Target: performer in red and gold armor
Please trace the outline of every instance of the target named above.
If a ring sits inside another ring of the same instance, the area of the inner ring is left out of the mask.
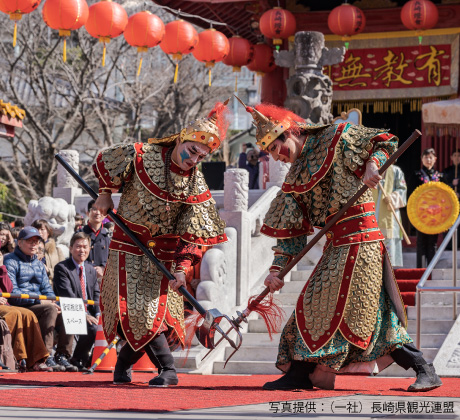
[[[101,302],[103,329],[109,343],[118,335],[128,341],[120,351],[114,373],[114,384],[131,382],[132,365],[146,353],[158,370],[158,375],[149,382],[149,386],[165,386],[178,384],[173,358],[169,347],[169,343],[184,344],[184,313],[183,298],[177,291],[180,286],[186,286],[185,270],[201,260],[201,247],[213,245],[227,240],[224,230],[225,224],[220,218],[203,175],[196,167],[200,161],[219,147],[224,138],[228,125],[225,114],[227,110],[224,104],[217,104],[208,117],[196,121],[170,137],[158,139],[149,139],[148,143],[122,144],[105,149],[100,153],[94,166],[95,173],[99,180],[99,197],[94,205],[105,214],[113,205],[111,193],[123,187],[117,214],[167,268],[175,275],[176,279],[170,282],[161,272],[121,230],[116,226],[110,246],[109,257],[101,288]]]
[[[279,379],[265,384],[264,388],[270,390],[303,388],[310,389],[314,386],[332,387],[336,372],[368,373],[385,368],[394,361],[406,369],[413,367],[417,374],[417,381],[409,387],[409,391],[424,391],[438,387],[442,384],[432,365],[426,362],[406,331],[407,320],[404,307],[383,242],[384,238],[376,222],[375,207],[371,191],[367,190],[328,232],[323,255],[302,290],[294,312],[286,324],[280,340],[277,367],[287,373]],[[277,239],[273,263],[265,283],[272,293],[282,288],[284,283],[276,275],[307,245],[307,235],[312,235],[314,227],[321,228],[364,184],[374,189],[381,178],[377,170],[397,148],[397,138],[386,131],[346,123],[335,125],[311,125],[290,111],[263,103],[255,108],[245,108],[252,114],[257,130],[256,135],[258,147],[269,152],[273,159],[292,164],[281,190],[273,201],[260,232]]]

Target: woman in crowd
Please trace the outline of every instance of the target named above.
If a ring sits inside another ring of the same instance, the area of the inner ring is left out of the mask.
[[[435,169],[435,165],[437,158],[435,150],[432,148],[428,148],[423,151],[421,156],[422,168],[416,172],[412,177],[410,185],[412,193],[417,187],[429,182],[439,182],[443,180],[443,174],[439,172]],[[422,268],[428,265],[435,254],[438,237],[438,234],[426,234],[417,230],[416,234],[417,250],[417,268]],[[426,257],[426,265],[423,264],[423,257]]]
[[[0,223],[0,252],[3,256],[4,255],[13,251],[15,246],[14,240],[11,231],[9,224],[5,223]]]
[[[57,247],[55,241],[52,237],[52,230],[49,224],[46,220],[42,219],[38,219],[33,222],[32,225],[34,227],[38,230],[41,236],[45,243],[45,247],[44,262],[49,279],[52,285],[54,274],[54,266],[65,259],[63,255],[61,250]]]

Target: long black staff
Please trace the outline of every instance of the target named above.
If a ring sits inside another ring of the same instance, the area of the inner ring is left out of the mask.
[[[352,197],[326,224],[318,233],[302,250],[299,254],[295,256],[291,262],[287,264],[283,270],[276,276],[280,279],[283,279],[297,264],[303,257],[328,231],[342,216],[364,193],[369,187],[364,184]],[[237,317],[233,319],[233,326],[239,327],[242,322],[247,322],[247,317],[262,301],[269,293],[270,291],[267,286],[256,298],[252,299],[247,308],[242,312],[237,312]],[[421,134],[420,130],[415,130],[411,135],[385,163],[379,170],[379,174],[383,174],[388,168],[391,165],[395,162],[398,157],[402,155]],[[236,351],[236,349],[229,357],[227,361],[231,358]],[[216,343],[216,347],[222,340],[222,338]],[[203,359],[210,353],[208,352]]]
[[[185,287],[180,286],[178,290],[185,298],[199,313],[203,318],[203,322],[197,332],[198,340],[207,348],[214,349],[214,334],[216,330],[223,336],[236,351],[241,345],[242,336],[237,328],[236,328],[240,341],[238,345],[222,330],[218,324],[225,317],[232,326],[232,322],[226,315],[222,315],[217,309],[213,309],[206,311],[193,296],[189,293]],[[107,213],[117,225],[142,251],[157,267],[166,277],[169,280],[175,280],[175,278],[163,264],[137,237],[124,223],[118,215],[109,209]],[[99,196],[60,155],[56,153],[55,157],[58,161],[90,196],[96,200]],[[236,329],[233,327],[229,330]]]

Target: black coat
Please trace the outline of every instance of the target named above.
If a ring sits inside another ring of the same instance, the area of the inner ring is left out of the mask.
[[[82,294],[78,270],[71,257],[70,257],[55,266],[53,282],[56,296],[75,298],[82,298]],[[99,304],[100,290],[95,269],[87,260],[84,264],[86,279],[86,287],[87,299],[92,300]],[[99,306],[91,305],[87,305],[88,313],[95,316],[100,314]]]
[[[98,235],[97,236],[89,225],[86,225],[80,230],[90,236],[91,240],[91,248],[89,256],[87,261],[91,263],[94,267],[99,266],[106,267],[109,251],[109,246],[111,238],[107,229],[102,227]]]

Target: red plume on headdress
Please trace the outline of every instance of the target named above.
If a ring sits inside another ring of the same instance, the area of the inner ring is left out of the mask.
[[[230,124],[230,112],[227,107],[228,100],[223,103],[218,102],[211,111],[208,116],[208,118],[214,117],[216,121],[215,122],[219,132],[220,144],[225,140],[227,130]]]
[[[255,107],[260,113],[269,118],[276,121],[281,122],[289,122],[290,127],[289,131],[296,135],[300,135],[300,128],[297,123],[305,123],[305,120],[291,111],[287,109],[283,108],[270,104],[266,103],[262,103]]]

